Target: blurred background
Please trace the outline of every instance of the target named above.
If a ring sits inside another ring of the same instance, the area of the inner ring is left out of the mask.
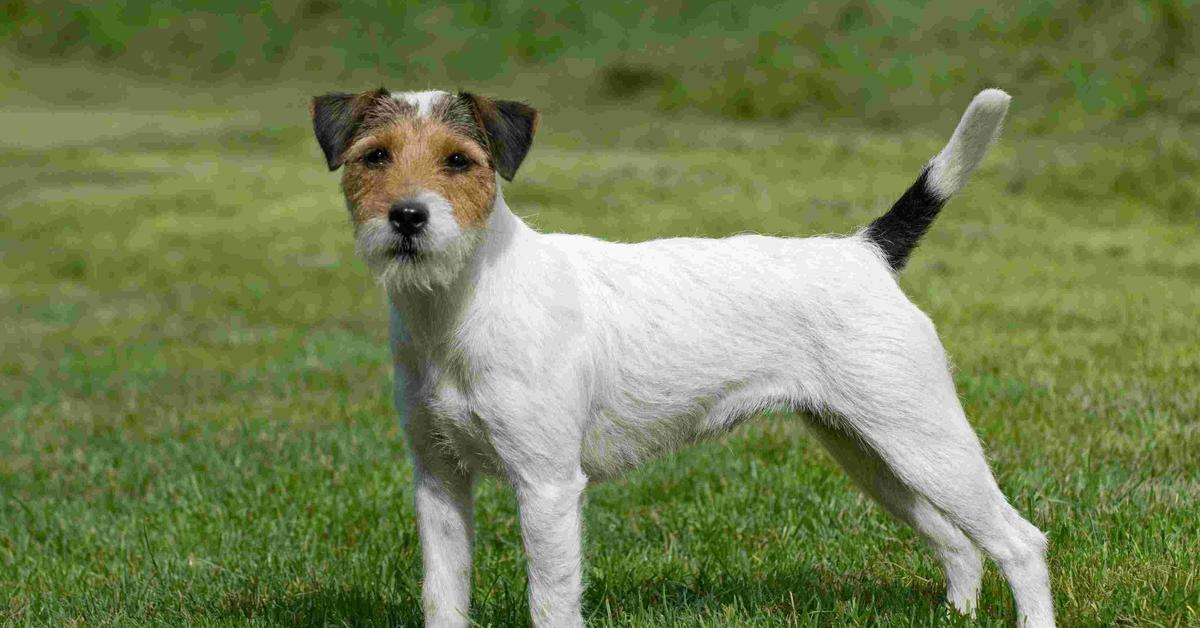
[[[949,2],[714,2],[586,3],[567,0],[447,3],[326,2],[206,3],[171,1],[80,3],[5,1],[3,5],[4,97],[14,103],[29,95],[68,106],[155,105],[152,87],[206,103],[282,88],[355,89],[381,83],[393,88],[487,86],[517,94],[550,111],[567,107],[618,108],[674,114],[689,112],[732,120],[800,120],[819,125],[847,123],[881,129],[909,128],[924,122],[950,123],[968,94],[988,86],[1002,86],[1016,95],[1010,126],[1031,134],[1057,134],[1083,139],[1103,137],[1137,143],[1154,161],[1146,172],[1114,167],[1078,183],[1075,194],[1134,194],[1170,214],[1194,219],[1198,196],[1194,184],[1177,185],[1183,176],[1195,180],[1196,144],[1181,137],[1200,120],[1198,8],[1192,0],[1113,2],[1027,0],[993,5]]]
[[[1200,559],[1195,551],[1200,517],[1200,357],[1195,323],[1200,312],[1200,4],[1191,0],[1116,2],[574,2],[557,0],[450,3],[149,1],[79,3],[0,1],[0,625],[415,625],[419,575],[407,456],[390,403],[385,307],[354,250],[335,175],[327,172],[309,128],[308,99],[326,91],[464,89],[530,102],[545,114],[530,157],[505,195],[518,214],[539,228],[627,240],[680,235],[848,233],[886,209],[944,142],[974,92],[995,85],[1015,96],[1003,137],[961,196],[948,206],[901,279],[907,292],[939,325],[965,406],[1007,493],[1051,537],[1056,599],[1063,625],[1195,625],[1200,622]],[[772,415],[718,442],[666,459],[589,493],[586,612],[594,625],[968,625],[944,616],[939,570],[915,537],[867,503],[788,415]],[[479,488],[475,615],[480,626],[527,624],[522,559],[512,497],[494,481]],[[1013,615],[1003,581],[989,570],[978,625],[1012,625]]]
[[[901,2],[759,3],[715,2],[586,3],[563,0],[452,3],[196,2],[169,0],[96,3],[4,2],[6,50],[32,61],[109,68],[163,81],[253,86],[294,78],[333,84],[364,76],[380,76],[409,85],[506,84],[518,73],[544,73],[549,97],[609,104],[633,100],[662,111],[690,109],[738,119],[785,118],[803,112],[886,125],[896,125],[909,105],[933,112],[981,85],[1000,84],[1021,92],[1024,123],[1040,130],[1072,130],[1159,115],[1194,123],[1200,116],[1196,82],[1198,28],[1193,3],[1144,1],[1122,3],[1025,1],[999,4]],[[61,95],[78,100],[113,98],[114,94],[96,85],[78,85]]]

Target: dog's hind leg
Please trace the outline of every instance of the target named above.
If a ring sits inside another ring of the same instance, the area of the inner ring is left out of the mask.
[[[977,548],[959,529],[925,499],[901,483],[877,455],[843,432],[826,424],[820,418],[812,417],[808,423],[813,433],[856,484],[893,516],[912,527],[931,547],[942,566],[946,577],[947,601],[960,613],[974,616],[983,569],[982,558]]]
[[[899,481],[929,502],[998,564],[1013,592],[1018,612],[1018,625],[1027,628],[1042,628],[1054,625],[1053,608],[1045,559],[1046,541],[1044,535],[1015,511],[996,485],[973,433],[926,423],[925,428],[882,434],[860,431],[867,446],[878,453],[880,458]]]
[[[995,482],[975,433],[968,423],[956,394],[943,351],[931,324],[923,317],[911,319],[904,333],[870,340],[869,352],[860,349],[859,358],[836,373],[840,386],[826,401],[832,425],[847,432],[876,456],[898,482],[923,498],[998,564],[1016,600],[1018,625],[1028,628],[1043,628],[1054,625],[1053,605],[1045,556],[1047,542],[1043,534],[1013,509]]]

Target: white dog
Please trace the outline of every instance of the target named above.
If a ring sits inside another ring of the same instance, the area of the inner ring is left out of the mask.
[[[945,201],[962,186],[999,131],[1010,97],[993,88],[976,95],[950,140],[888,213],[850,237],[777,238],[746,234],[725,239],[668,239],[634,244],[614,243],[580,235],[542,234],[527,226],[504,202],[497,176],[511,180],[531,145],[539,116],[526,104],[444,92],[390,93],[384,89],[358,94],[329,94],[312,100],[314,130],[331,170],[345,166],[342,182],[360,253],[386,290],[391,306],[396,402],[413,453],[416,509],[423,553],[425,618],[429,626],[467,626],[471,577],[473,480],[481,471],[501,475],[516,491],[528,566],[530,611],[535,626],[581,626],[581,500],[585,486],[687,443],[725,433],[744,419],[769,408],[796,410],[856,482],[889,512],[910,525],[931,545],[946,572],[948,601],[961,612],[974,613],[982,571],[980,549],[998,563],[1015,596],[1019,623],[1032,628],[1054,625],[1044,535],[1011,507],[993,479],[975,434],[963,414],[934,325],[902,294],[895,277]]]

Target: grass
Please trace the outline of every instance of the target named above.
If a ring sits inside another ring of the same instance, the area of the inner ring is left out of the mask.
[[[406,449],[389,403],[384,304],[353,251],[341,200],[306,126],[305,96],[328,85],[283,84],[253,92],[222,92],[8,63],[0,139],[0,452],[0,625],[416,625],[419,568]],[[960,394],[1007,495],[1049,535],[1056,600],[1063,626],[1184,626],[1200,624],[1200,468],[1200,354],[1195,343],[1200,291],[1195,144],[1185,128],[1165,123],[1099,139],[1022,133],[1019,91],[1015,125],[938,223],[902,278],[908,292],[935,320],[954,362]],[[940,572],[914,536],[868,503],[788,415],[775,415],[591,490],[586,508],[586,611],[592,625],[973,625],[945,615]],[[529,161],[505,193],[513,207],[539,227],[629,240],[671,235],[722,235],[747,230],[779,234],[847,232],[882,212],[944,141],[971,92],[963,92],[939,125],[899,131],[792,121],[741,123],[684,113],[551,105]],[[491,480],[479,488],[474,620],[485,627],[527,624],[524,577],[514,500]],[[1011,598],[993,566],[988,569],[977,626],[1011,626]],[[74,75],[103,96],[75,106],[58,97]]]

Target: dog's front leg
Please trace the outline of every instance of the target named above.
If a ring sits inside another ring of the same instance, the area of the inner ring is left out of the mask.
[[[419,455],[414,458],[415,502],[424,569],[423,590],[423,607],[426,626],[434,628],[467,627],[468,623],[470,599],[473,526],[472,477],[441,460],[423,460]]]
[[[541,627],[583,627],[580,602],[582,592],[581,571],[581,513],[583,492],[587,482],[582,471],[577,471],[560,479],[522,478],[515,481],[523,540],[527,556],[530,610],[534,626]]]

